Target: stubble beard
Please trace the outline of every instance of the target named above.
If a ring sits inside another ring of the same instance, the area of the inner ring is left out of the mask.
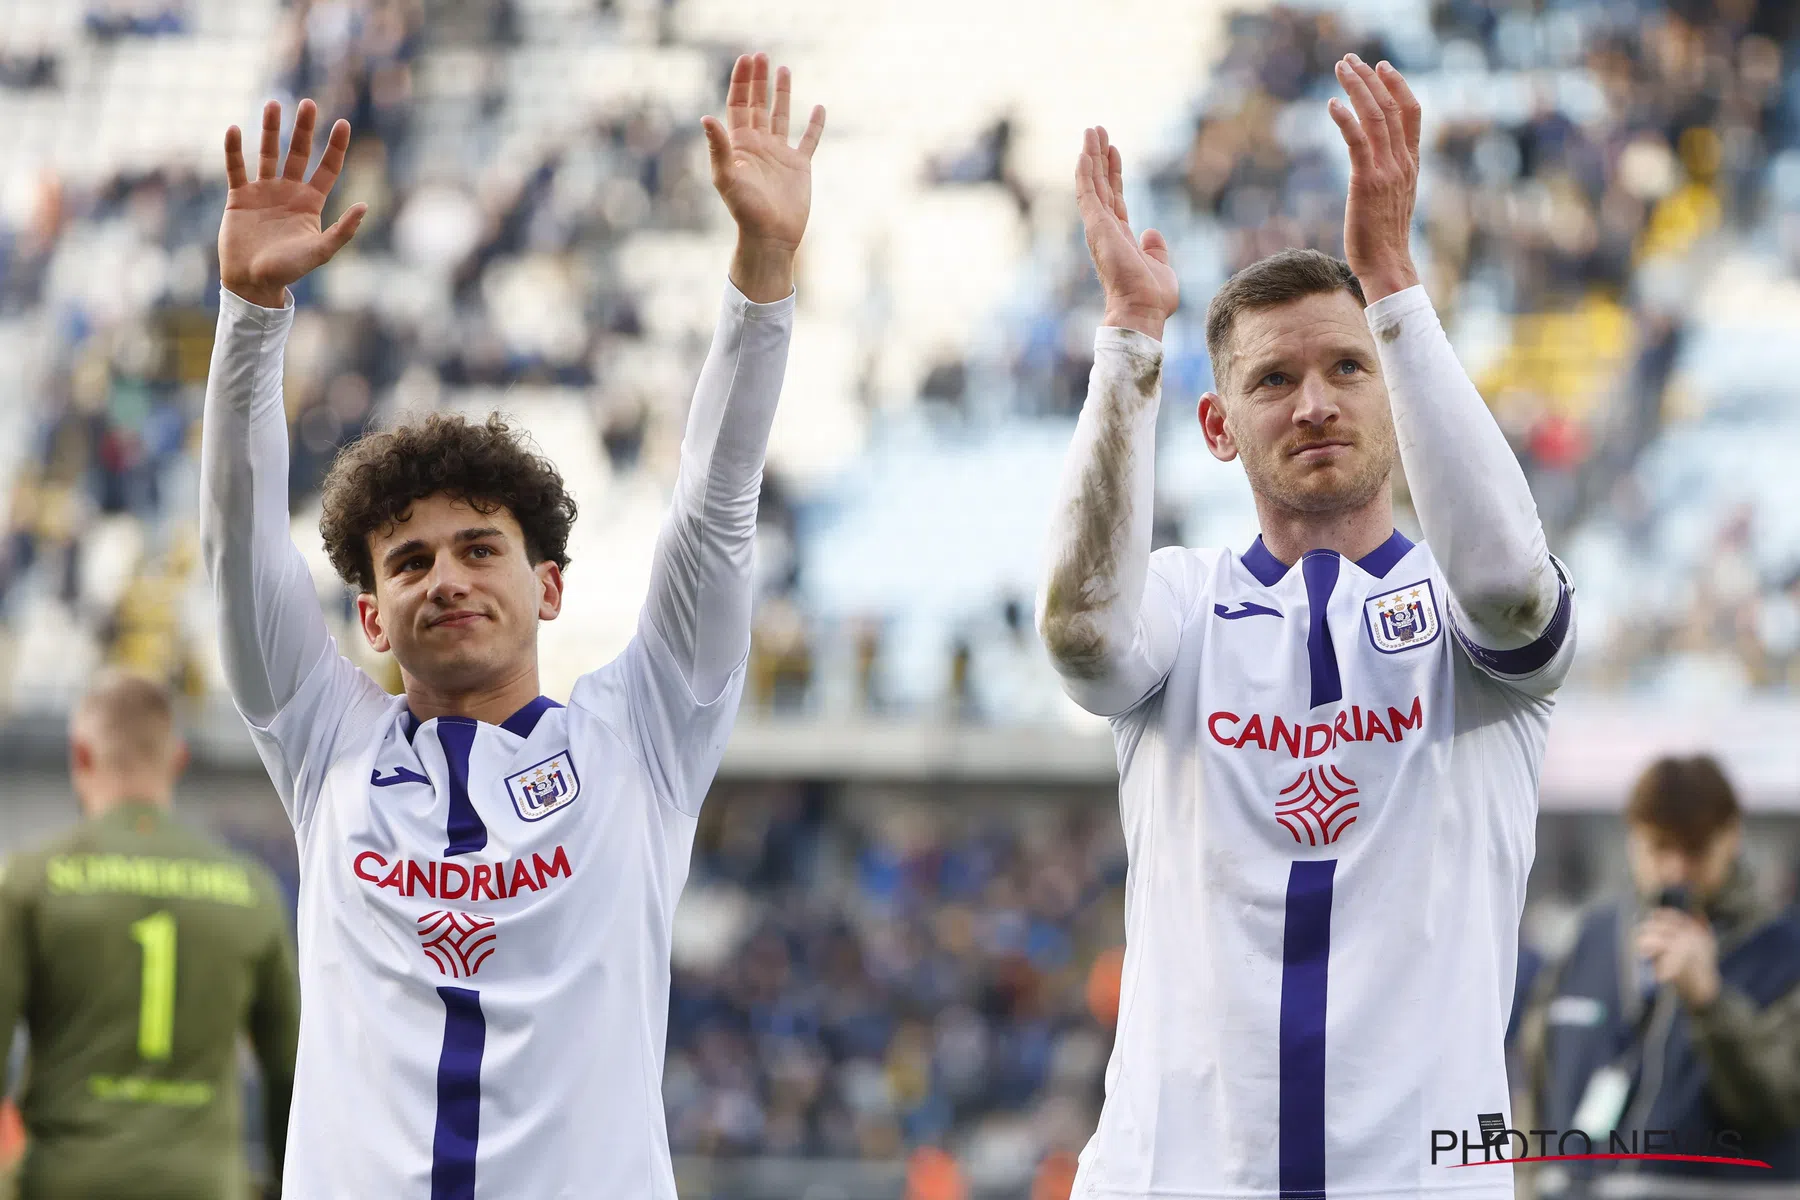
[[[1385,436],[1377,434],[1375,439],[1359,438],[1342,461],[1327,468],[1310,467],[1288,454],[1289,446],[1266,447],[1241,455],[1245,472],[1254,494],[1290,512],[1311,515],[1326,515],[1359,509],[1370,503],[1387,487],[1399,455],[1390,429]],[[1248,444],[1240,438],[1239,447]]]

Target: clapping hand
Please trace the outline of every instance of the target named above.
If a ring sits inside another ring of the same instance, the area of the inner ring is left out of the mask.
[[[1403,77],[1388,62],[1372,68],[1354,54],[1345,56],[1336,66],[1336,78],[1351,102],[1347,105],[1333,97],[1327,111],[1338,127],[1351,157],[1351,179],[1345,214],[1344,241],[1346,260],[1362,284],[1369,304],[1420,282],[1410,256],[1410,232],[1418,185],[1422,108]]]
[[[1088,245],[1106,297],[1105,325],[1134,329],[1160,340],[1166,319],[1175,312],[1179,299],[1179,286],[1165,240],[1156,229],[1147,229],[1139,239],[1131,231],[1123,191],[1121,155],[1101,126],[1086,130],[1076,169],[1077,200]]]

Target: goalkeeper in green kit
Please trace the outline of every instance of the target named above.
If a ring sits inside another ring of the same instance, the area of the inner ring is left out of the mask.
[[[16,1182],[18,1200],[240,1200],[254,1195],[244,1148],[237,1050],[247,1032],[261,1066],[270,1162],[277,1177],[282,1163],[298,1026],[298,985],[286,917],[270,874],[170,816],[171,793],[187,759],[165,689],[142,680],[119,676],[100,685],[81,702],[70,723],[71,772],[86,822],[42,849],[14,857],[0,876],[0,1056],[22,1019],[30,1047],[19,1103],[30,1142]]]

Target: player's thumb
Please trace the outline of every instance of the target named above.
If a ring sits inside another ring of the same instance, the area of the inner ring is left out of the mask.
[[[1157,230],[1153,228],[1144,231],[1140,240],[1140,247],[1145,255],[1160,263],[1167,264],[1169,260],[1168,246],[1164,236]]]
[[[368,210],[367,203],[358,203],[350,208],[330,227],[323,232],[326,245],[327,256],[333,256],[353,239]]]
[[[717,118],[710,115],[702,118],[703,131],[706,138],[711,166],[715,179],[722,174],[729,160],[731,151],[729,138],[724,126]]]

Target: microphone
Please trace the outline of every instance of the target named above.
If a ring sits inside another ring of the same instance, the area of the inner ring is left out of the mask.
[[[1657,894],[1654,908],[1669,908],[1686,913],[1692,912],[1693,898],[1690,889],[1686,885],[1676,884],[1663,887]],[[1646,1022],[1658,987],[1653,968],[1649,960],[1640,958],[1638,964],[1638,978],[1640,993],[1645,1003],[1644,1018]]]

